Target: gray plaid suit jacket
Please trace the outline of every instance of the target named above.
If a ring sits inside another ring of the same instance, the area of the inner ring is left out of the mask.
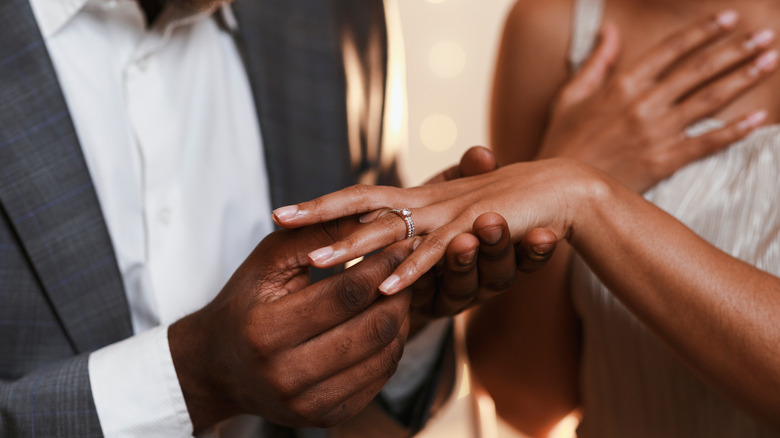
[[[75,437],[102,436],[90,388],[87,367],[88,353],[132,335],[129,312],[112,245],[63,95],[27,0],[0,0],[0,221],[0,436]],[[236,38],[243,53],[261,123],[273,201],[276,206],[311,198],[353,184],[362,173],[377,165],[366,158],[379,147],[379,136],[360,128],[359,143],[349,153],[345,93],[347,80],[361,80],[364,99],[383,99],[386,58],[386,34],[381,0],[242,0],[234,5],[240,29]],[[351,42],[362,56],[358,77],[346,77],[341,47],[343,42]],[[369,76],[383,82],[371,88]],[[366,125],[364,115],[354,119]]]

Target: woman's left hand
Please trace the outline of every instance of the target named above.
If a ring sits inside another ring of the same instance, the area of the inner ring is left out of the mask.
[[[406,189],[391,187],[358,185],[303,203],[278,209],[274,213],[275,223],[286,228],[295,228],[353,215],[361,215],[361,222],[367,222],[344,240],[312,252],[308,255],[314,266],[325,268],[344,263],[405,238],[407,233],[406,223],[398,215],[387,212],[392,208],[409,208],[415,228],[416,249],[379,288],[383,293],[392,294],[409,286],[442,259],[450,242],[461,233],[470,232],[476,219],[484,213],[496,212],[506,219],[513,241],[518,242],[530,229],[547,228],[561,240],[570,232],[571,220],[579,209],[586,206],[589,198],[603,188],[604,175],[588,166],[572,160],[556,159],[510,165],[487,174],[440,183]]]

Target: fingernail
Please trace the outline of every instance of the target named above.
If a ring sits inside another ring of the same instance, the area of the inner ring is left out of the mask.
[[[496,244],[501,240],[502,236],[502,230],[500,226],[492,226],[494,227],[481,228],[477,230],[477,232],[482,240],[486,243],[490,245]]]
[[[462,253],[457,255],[456,258],[458,262],[459,263],[464,266],[470,265],[474,260],[476,253],[476,249],[473,250],[467,253]]]
[[[715,21],[718,26],[722,28],[727,29],[733,27],[736,23],[739,17],[738,13],[734,10],[726,10],[721,12],[716,16]]]
[[[775,68],[777,63],[778,54],[777,50],[772,50],[763,54],[756,59],[753,69],[751,69],[751,74],[754,75],[758,74],[761,71],[769,71]]]
[[[381,212],[380,210],[376,210],[365,214],[360,216],[358,219],[361,224],[366,224],[375,221]]]
[[[773,30],[769,29],[764,29],[754,34],[745,44],[745,48],[748,50],[753,50],[757,48],[765,47],[774,40],[775,35]]]
[[[387,295],[391,295],[398,291],[394,290],[400,282],[400,276],[394,274],[389,277],[381,284],[380,283],[379,289],[383,294]]]
[[[299,210],[297,205],[293,205],[291,206],[287,206],[281,207],[273,211],[274,217],[281,221],[286,221],[292,219],[297,216]]]
[[[412,245],[412,249],[413,251],[417,249],[420,245],[422,243],[422,239],[418,238],[414,238],[414,241]]]
[[[743,130],[754,129],[760,125],[766,120],[767,116],[767,112],[764,110],[760,110],[750,114],[738,124],[738,130]]]
[[[549,252],[554,246],[554,244],[550,243],[546,244],[541,244],[532,246],[531,249],[536,255],[542,256],[546,256]]]
[[[329,246],[313,251],[307,255],[312,262],[319,264],[325,263],[333,257],[334,251],[332,247]]]

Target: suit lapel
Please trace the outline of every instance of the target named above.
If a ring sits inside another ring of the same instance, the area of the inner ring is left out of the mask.
[[[0,201],[75,349],[79,352],[90,351],[131,335],[132,331],[127,303],[112,246],[89,174],[55,73],[28,2],[24,0],[3,1],[0,10],[0,99],[4,108],[0,116]]]
[[[340,46],[339,24],[332,1],[270,0],[235,1],[234,6],[239,24],[238,42],[243,52],[259,116],[274,206],[300,202],[341,188],[354,182],[356,172],[350,161],[346,117],[346,85]]]

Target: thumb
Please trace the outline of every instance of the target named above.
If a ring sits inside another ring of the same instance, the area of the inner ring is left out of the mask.
[[[458,165],[452,166],[434,177],[426,181],[424,185],[439,183],[490,172],[498,167],[494,154],[490,149],[480,146],[473,146],[464,153]]]
[[[621,48],[619,30],[613,22],[606,22],[602,28],[599,37],[598,45],[583,66],[569,82],[562,89],[559,106],[569,106],[580,102],[589,97],[603,86],[619,56]]]

